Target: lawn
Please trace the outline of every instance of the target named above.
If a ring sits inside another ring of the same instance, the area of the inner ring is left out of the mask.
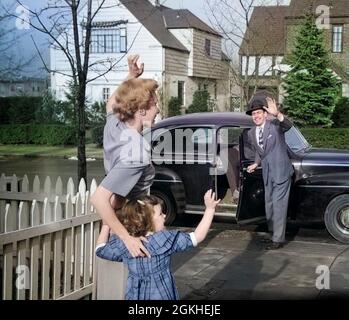
[[[56,146],[34,145],[0,145],[0,155],[5,156],[13,155],[24,156],[33,156],[31,157],[40,156],[59,157],[63,157],[68,158],[73,156],[77,156],[77,148],[70,146]],[[103,159],[103,149],[97,147],[93,144],[86,144],[86,154],[87,158]]]

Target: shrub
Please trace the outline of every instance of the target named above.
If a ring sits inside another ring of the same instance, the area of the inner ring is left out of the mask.
[[[193,100],[192,104],[188,107],[187,112],[188,113],[206,112],[211,111],[209,107],[209,100],[210,96],[207,90],[196,90],[193,96]]]
[[[35,122],[37,113],[41,109],[42,101],[42,97],[35,97],[21,96],[19,97],[6,97],[0,98],[0,116],[2,124],[12,124],[17,123],[22,124]]]
[[[336,104],[332,118],[333,123],[332,127],[335,128],[348,128],[349,126],[349,98],[343,97],[341,98],[340,98]]]
[[[32,144],[63,145],[74,145],[76,141],[76,133],[75,128],[71,126],[61,125],[47,125],[25,124],[18,124],[14,125],[0,125],[0,143],[5,144]]]
[[[335,129],[329,128],[331,129],[311,128],[304,128],[300,130],[304,136],[307,140],[313,147],[326,148],[349,149],[349,129],[342,128],[340,129]]]
[[[94,143],[99,147],[102,147],[103,145],[103,135],[104,125],[98,125],[100,126],[93,127],[91,131],[92,141]]]
[[[181,113],[181,102],[179,98],[177,97],[171,97],[168,103],[168,116],[170,117],[178,115],[182,114]]]

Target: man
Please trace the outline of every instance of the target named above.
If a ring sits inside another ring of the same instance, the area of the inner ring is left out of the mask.
[[[248,135],[250,141],[255,150],[255,162],[247,168],[247,173],[252,173],[261,163],[265,194],[265,204],[266,216],[269,232],[272,232],[272,240],[265,240],[269,243],[266,250],[274,250],[282,247],[285,241],[285,234],[287,215],[288,202],[292,176],[294,171],[287,150],[284,133],[292,127],[292,123],[278,110],[275,100],[270,97],[268,93],[263,92],[257,92],[250,102],[246,113],[251,116],[256,126],[249,130]],[[268,114],[276,118],[272,120],[268,120]]]

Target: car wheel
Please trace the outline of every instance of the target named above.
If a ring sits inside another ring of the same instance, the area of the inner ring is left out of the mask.
[[[176,206],[174,202],[171,197],[164,193],[160,191],[156,190],[152,190],[151,193],[153,195],[157,197],[163,201],[163,213],[165,213],[166,214],[165,225],[171,225],[175,219],[176,217]]]
[[[332,200],[329,204],[326,209],[324,218],[326,227],[329,233],[337,240],[342,243],[349,244],[349,195],[340,195]]]

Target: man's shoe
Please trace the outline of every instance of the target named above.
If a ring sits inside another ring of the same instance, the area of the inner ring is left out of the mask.
[[[272,242],[270,245],[266,246],[265,250],[276,250],[283,247],[284,246],[283,243],[276,242]]]
[[[272,244],[272,240],[268,238],[261,238],[259,241],[264,244]]]

